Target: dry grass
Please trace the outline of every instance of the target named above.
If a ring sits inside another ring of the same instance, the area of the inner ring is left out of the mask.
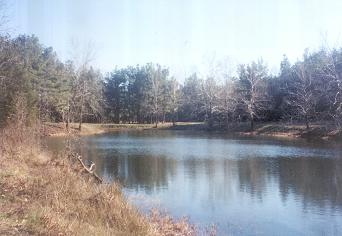
[[[95,183],[94,179],[83,170],[78,162],[74,160],[66,153],[62,156],[53,158],[48,154],[39,149],[39,141],[36,130],[27,128],[23,126],[17,127],[13,126],[1,131],[0,148],[0,235],[126,235],[195,235],[195,228],[185,220],[175,221],[169,217],[154,213],[149,217],[142,215],[126,201],[121,192],[120,186],[114,183],[110,185]]]

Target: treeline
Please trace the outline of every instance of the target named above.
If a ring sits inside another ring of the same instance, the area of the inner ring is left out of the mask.
[[[67,127],[71,121],[80,123],[80,128],[83,120],[96,122],[101,121],[103,114],[102,110],[104,106],[102,92],[103,85],[102,76],[100,72],[93,69],[89,64],[86,57],[77,67],[72,61],[61,62],[51,47],[43,47],[39,42],[38,37],[21,35],[13,39],[8,36],[0,38],[0,124],[4,125],[13,115],[25,116],[27,122],[34,122],[37,118],[42,121],[52,121],[56,122],[61,121],[65,122]]]
[[[185,121],[206,121],[209,127],[218,126],[224,128],[228,128],[236,122],[249,121],[253,130],[255,121],[297,121],[305,123],[308,129],[311,122],[320,121],[327,121],[334,122],[339,128],[341,123],[342,87],[342,49],[330,50],[323,48],[310,54],[306,49],[302,60],[291,65],[285,54],[280,64],[280,73],[276,76],[270,75],[266,65],[262,60],[245,65],[238,65],[236,76],[218,72],[213,68],[213,73],[201,78],[196,73],[185,79],[184,84],[179,84],[173,77],[169,76],[168,70],[158,65],[148,64],[144,66],[129,67],[117,70],[106,76],[104,81],[105,117],[108,122],[141,123],[149,123]]]
[[[118,69],[104,76],[98,71],[91,67],[88,59],[84,58],[77,64],[71,61],[61,62],[52,48],[42,46],[36,37],[23,35],[15,38],[0,37],[0,123],[5,124],[18,109],[29,121],[38,118],[43,121],[64,122],[68,128],[69,122],[79,122],[80,129],[83,122],[148,123],[187,121],[205,121],[209,128],[215,127],[228,128],[236,122],[249,121],[253,130],[255,121],[295,121],[304,122],[309,129],[311,122],[322,121],[334,122],[339,129],[341,124],[342,106],[342,49],[329,49],[323,48],[314,52],[305,51],[303,59],[291,65],[285,55],[281,62],[279,75],[275,76],[270,74],[263,60],[244,65],[239,65],[235,76],[214,69],[207,76],[200,76],[195,73],[189,77],[181,84],[170,74],[168,69],[157,64],[149,64]],[[233,65],[226,64],[227,69]]]

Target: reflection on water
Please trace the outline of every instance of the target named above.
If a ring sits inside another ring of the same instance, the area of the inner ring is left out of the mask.
[[[187,215],[194,223],[205,224],[216,223],[219,234],[252,235],[342,235],[342,152],[340,147],[317,143],[308,143],[298,140],[294,142],[271,139],[235,138],[211,134],[168,131],[149,132],[127,132],[88,137],[84,138],[84,144],[80,149],[85,158],[96,163],[97,172],[107,181],[119,179],[129,197],[140,196],[151,200],[149,207],[159,201],[158,205],[177,217]],[[135,204],[141,207],[141,198],[136,198]]]

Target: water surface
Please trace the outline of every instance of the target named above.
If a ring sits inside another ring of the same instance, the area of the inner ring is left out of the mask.
[[[167,211],[175,217],[188,216],[191,222],[202,225],[216,224],[218,235],[342,235],[342,149],[337,145],[325,144],[321,142],[312,143],[301,140],[288,141],[275,139],[231,137],[217,134],[197,133],[185,131],[154,131],[135,132],[131,131],[85,137],[80,150],[86,160],[95,162],[97,172],[107,181],[118,179],[124,187],[124,192],[142,211],[156,206]],[[51,148],[59,143],[57,139],[52,139],[53,144],[48,144]]]

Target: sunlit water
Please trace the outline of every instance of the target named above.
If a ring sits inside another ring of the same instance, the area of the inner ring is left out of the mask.
[[[311,143],[297,140],[289,141],[272,139],[231,137],[215,134],[169,131],[124,132],[84,137],[80,150],[85,159],[96,163],[96,172],[107,181],[118,179],[124,187],[125,194],[137,207],[144,211],[152,207],[159,207],[175,217],[187,216],[191,222],[200,225],[216,224],[218,235],[342,235],[342,149],[336,145],[328,145],[321,142]],[[62,139],[50,139],[49,146],[53,151]]]

